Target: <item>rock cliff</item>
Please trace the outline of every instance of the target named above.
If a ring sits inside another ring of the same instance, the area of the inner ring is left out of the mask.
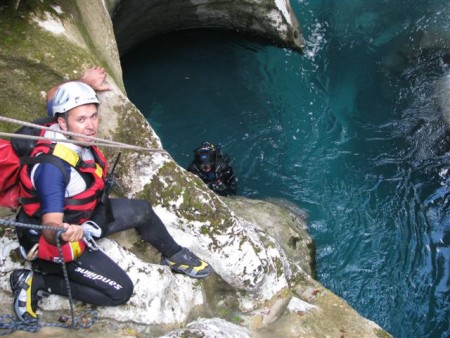
[[[209,28],[231,30],[259,37],[265,40],[296,50],[303,50],[304,42],[297,20],[288,0],[266,1],[245,0],[237,1],[210,0],[182,1],[152,0],[154,1],[131,0],[131,1],[112,3],[113,20],[118,44],[121,54],[125,53],[130,49],[144,40],[171,31],[198,28]]]
[[[210,262],[216,271],[209,279],[199,281],[171,273],[168,267],[159,265],[158,253],[141,242],[131,230],[99,241],[99,246],[129,274],[135,285],[135,293],[125,306],[97,308],[99,319],[90,329],[66,331],[60,328],[44,327],[39,332],[40,336],[76,336],[229,337],[343,337],[385,337],[390,336],[374,323],[362,317],[314,279],[313,243],[307,233],[306,221],[302,212],[275,202],[250,200],[242,198],[220,198],[207,189],[201,181],[178,166],[162,148],[160,140],[140,112],[127,98],[122,80],[118,44],[122,53],[148,37],[167,31],[197,27],[216,27],[236,30],[266,38],[275,43],[301,50],[302,37],[288,1],[240,1],[237,7],[235,1],[194,0],[190,1],[54,1],[36,2],[15,0],[0,6],[0,78],[3,85],[0,90],[1,115],[28,121],[45,114],[45,91],[61,81],[79,77],[83,69],[100,64],[108,70],[108,82],[114,90],[100,93],[101,137],[157,150],[152,152],[125,150],[118,170],[120,190],[117,194],[148,199],[176,240]],[[0,272],[0,315],[13,313],[8,277],[11,269],[30,264],[23,261],[17,253],[17,242],[12,229],[0,228],[1,239]],[[67,299],[52,294],[40,303],[38,313],[43,322],[55,322],[61,314],[69,315]],[[1,130],[10,131],[17,129],[17,125],[0,123]],[[75,314],[91,306],[75,302]],[[116,154],[117,149],[104,149],[110,158]],[[8,211],[2,210],[2,217],[8,217]]]

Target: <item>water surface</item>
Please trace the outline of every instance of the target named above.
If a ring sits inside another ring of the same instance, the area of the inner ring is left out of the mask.
[[[291,1],[301,22],[307,44],[304,55],[250,40],[237,34],[205,31],[184,31],[151,40],[123,58],[124,78],[129,97],[146,116],[160,137],[165,148],[182,167],[187,167],[197,146],[204,141],[220,144],[231,157],[233,167],[239,178],[239,194],[253,198],[275,197],[292,201],[309,212],[309,230],[316,243],[318,278],[324,285],[343,298],[361,314],[377,323],[396,337],[450,337],[450,220],[448,167],[450,131],[434,98],[436,82],[449,71],[450,7],[447,1],[362,0],[358,1],[311,1]]]

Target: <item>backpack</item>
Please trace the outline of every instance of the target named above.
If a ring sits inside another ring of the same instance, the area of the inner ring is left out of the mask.
[[[20,159],[14,151],[10,142],[6,140],[0,139],[0,205],[6,207],[14,209],[18,207],[19,187],[17,183],[20,169]]]
[[[0,206],[15,209],[19,206],[19,194],[20,190],[19,181],[19,174],[21,166],[25,164],[35,164],[43,161],[43,159],[39,159],[36,157],[30,157],[31,154],[37,143],[37,140],[17,138],[12,137],[10,141],[2,139],[0,139]],[[27,126],[23,126],[14,133],[18,134],[36,136],[41,136],[41,129]],[[33,123],[41,125],[47,125],[54,120],[49,117],[34,120]]]

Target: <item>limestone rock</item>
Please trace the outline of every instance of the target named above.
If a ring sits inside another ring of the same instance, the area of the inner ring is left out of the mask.
[[[258,34],[264,33],[276,43],[290,43],[296,48],[301,37],[288,1],[244,1],[234,10],[231,1],[105,1],[96,1],[58,3],[15,1],[16,6],[1,4],[0,9],[0,81],[8,85],[0,88],[2,115],[29,121],[45,114],[45,92],[60,81],[79,78],[83,69],[93,65],[103,65],[109,73],[108,83],[114,89],[99,94],[102,137],[149,149],[144,152],[131,149],[123,150],[122,160],[116,171],[119,177],[119,188],[114,193],[130,197],[143,198],[151,202],[175,239],[209,262],[215,270],[215,274],[205,280],[198,281],[182,275],[172,275],[169,268],[159,265],[159,254],[144,244],[130,231],[99,241],[101,248],[129,273],[135,285],[135,292],[128,303],[120,307],[96,308],[100,318],[94,326],[82,332],[65,331],[71,336],[177,336],[194,332],[221,337],[228,332],[245,337],[272,337],[276,331],[287,337],[316,336],[374,337],[386,334],[377,325],[361,317],[344,302],[327,290],[312,278],[310,239],[298,213],[271,204],[268,212],[279,215],[280,219],[265,215],[257,216],[261,211],[260,202],[241,199],[231,202],[220,198],[210,191],[199,178],[180,168],[164,150],[159,139],[143,116],[127,98],[122,82],[120,65],[109,13],[114,13],[114,28],[124,50],[144,37],[138,29],[156,34],[200,24],[242,30]],[[12,314],[12,297],[8,281],[9,273],[17,267],[28,266],[17,253],[17,242],[13,231],[2,229],[0,244],[0,314]],[[43,322],[54,322],[60,314],[68,315],[68,299],[53,295],[41,302],[38,312]],[[64,335],[59,328],[45,328],[38,332],[40,336]],[[124,32],[130,19],[145,22]],[[90,307],[75,301],[76,314]],[[117,153],[117,149],[106,148],[106,155],[110,158]],[[0,123],[3,130],[12,131],[18,127]],[[178,20],[183,14],[188,20]],[[137,7],[139,16],[134,16]]]
[[[133,0],[125,2],[118,2],[113,18],[115,30],[120,52],[124,54],[141,42],[152,37],[172,31],[196,28],[203,28],[229,30],[250,34],[290,48],[296,50],[303,50],[304,43],[299,24],[288,0],[275,1],[271,0],[262,2],[258,0],[242,0],[238,2],[229,0],[213,0],[175,1],[158,0],[148,1]]]
[[[185,328],[174,331],[160,337],[163,338],[181,338],[190,336],[191,337],[200,337],[223,338],[251,338],[251,332],[243,327],[230,323],[220,319],[215,318],[211,319],[202,319],[202,318],[188,324]]]

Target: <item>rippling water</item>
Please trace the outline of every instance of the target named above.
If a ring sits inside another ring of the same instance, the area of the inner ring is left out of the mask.
[[[450,6],[447,1],[362,0],[358,1],[311,1],[292,2],[301,22],[307,44],[304,55],[249,40],[241,36],[225,33],[201,31],[179,32],[150,41],[122,59],[126,86],[130,98],[147,117],[168,151],[185,168],[191,160],[193,149],[204,140],[221,144],[231,157],[233,166],[239,178],[239,194],[254,198],[275,197],[290,200],[309,212],[309,231],[316,241],[318,278],[323,284],[348,301],[358,312],[376,322],[397,337],[450,337],[450,180],[447,173],[450,151],[450,131],[434,96],[437,81],[450,71]]]

